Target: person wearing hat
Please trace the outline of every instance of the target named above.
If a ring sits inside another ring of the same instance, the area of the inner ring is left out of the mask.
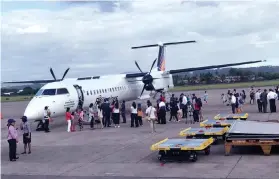
[[[21,154],[26,154],[26,150],[28,145],[28,154],[32,153],[31,152],[31,128],[26,116],[24,116],[20,119],[22,119],[22,123],[21,123],[20,127],[23,132],[23,138],[24,148],[24,152]]]
[[[7,138],[9,145],[9,155],[10,161],[16,161],[16,159],[20,158],[16,156],[16,150],[18,141],[17,136],[17,131],[15,127],[15,122],[17,122],[13,119],[9,119],[8,122],[7,127],[8,125],[8,140]]]

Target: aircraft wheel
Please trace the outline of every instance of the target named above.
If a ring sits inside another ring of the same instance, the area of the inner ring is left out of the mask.
[[[159,161],[162,161],[165,154],[164,151],[159,151],[158,156],[157,157]]]

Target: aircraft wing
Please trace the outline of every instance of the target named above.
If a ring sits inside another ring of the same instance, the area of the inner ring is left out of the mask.
[[[41,84],[39,83],[43,84],[58,81],[56,80],[32,80],[34,81],[31,80],[29,81],[18,81],[4,82],[2,83],[11,84],[17,84],[15,83],[21,84],[19,83],[23,84],[27,84],[29,83],[36,84]]]
[[[220,68],[234,66],[242,65],[246,64],[250,64],[262,62],[265,62],[265,60],[261,61],[261,60],[257,61],[249,61],[237,63],[224,64],[220,65],[205,66],[201,67],[188,68],[182,69],[170,70],[169,73],[171,74],[175,74],[185,72],[191,72],[200,70],[204,70],[211,69]]]

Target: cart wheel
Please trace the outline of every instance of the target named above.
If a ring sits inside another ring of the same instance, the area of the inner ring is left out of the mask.
[[[192,162],[196,162],[197,160],[197,153],[195,152],[191,152],[190,156],[189,157],[190,161]]]
[[[208,147],[204,150],[205,154],[205,155],[209,155],[210,153],[210,147]]]
[[[158,156],[159,157],[157,157],[159,161],[162,161],[165,154],[164,151],[159,151]]]

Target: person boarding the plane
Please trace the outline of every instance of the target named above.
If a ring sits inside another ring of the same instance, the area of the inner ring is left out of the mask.
[[[22,116],[22,122],[20,126],[21,131],[22,129],[23,135],[23,140],[24,148],[24,152],[20,154],[26,154],[26,150],[28,146],[28,154],[31,154],[31,127],[28,121],[26,116]]]
[[[108,99],[104,99],[103,107],[104,121],[104,127],[111,127],[111,123],[110,119],[111,115],[111,110],[110,106],[109,101]]]
[[[92,102],[89,106],[89,115],[90,127],[93,131],[94,127],[94,121],[95,123],[94,118],[94,113],[93,104]]]
[[[65,118],[67,122],[67,132],[71,132],[71,114],[69,106],[66,110],[65,117]]]
[[[179,121],[177,115],[179,109],[177,104],[176,101],[172,101],[170,104],[170,117],[169,121],[171,121],[173,117],[175,118],[178,123]]]
[[[104,127],[103,122],[104,116],[103,118],[103,113],[102,108],[100,103],[98,106],[97,104],[97,108],[98,112],[96,113],[98,113],[97,117],[98,115],[98,120],[101,125],[101,129],[105,128]]]
[[[16,152],[18,140],[18,136],[17,131],[15,127],[15,122],[17,122],[13,119],[9,119],[8,122],[7,127],[8,125],[8,135],[7,139],[9,144],[9,157],[10,161],[15,161],[20,158],[16,156]]]
[[[77,112],[78,118],[78,123],[80,131],[84,130],[83,129],[84,115],[84,113],[83,108],[79,108],[81,109],[78,109],[78,114]]]
[[[231,92],[230,94],[230,102],[232,109],[232,113],[235,114],[236,110],[236,98]]]
[[[70,130],[71,132],[75,132],[75,112],[72,112],[71,115],[71,125]]]
[[[164,101],[162,100],[164,99],[160,99],[159,108],[159,113],[161,121],[161,124],[166,124],[166,105]]]
[[[119,104],[117,100],[114,105],[112,114],[113,116],[113,120],[115,127],[115,128],[119,128],[120,127],[119,122],[120,124],[120,115]]]
[[[146,117],[149,123],[150,123],[151,131],[152,133],[156,132],[155,128],[156,112],[156,108],[152,106],[151,102],[148,100],[147,104],[148,108],[147,108],[145,113],[146,115]]]
[[[137,109],[136,104],[137,103],[133,102],[131,108],[131,127],[135,127],[134,126],[138,127],[139,126],[137,116]]]
[[[48,107],[49,106],[45,106],[44,111],[43,121],[44,125],[43,124],[44,128],[45,133],[46,132],[50,132],[49,127],[50,115],[51,113]]]
[[[122,123],[126,123],[126,113],[125,100],[123,100],[121,106],[121,114],[123,121]]]
[[[269,101],[270,107],[270,111],[271,113],[276,112],[276,100],[278,96],[277,95],[272,89],[270,89],[268,95],[267,93],[267,97]]]
[[[182,103],[181,107],[183,114],[182,118],[187,118],[187,99],[186,94],[185,96],[182,92],[182,101],[181,105]]]
[[[137,121],[138,119],[139,126],[143,126],[143,121],[142,120],[143,114],[142,110],[141,103],[138,103],[137,110]]]

